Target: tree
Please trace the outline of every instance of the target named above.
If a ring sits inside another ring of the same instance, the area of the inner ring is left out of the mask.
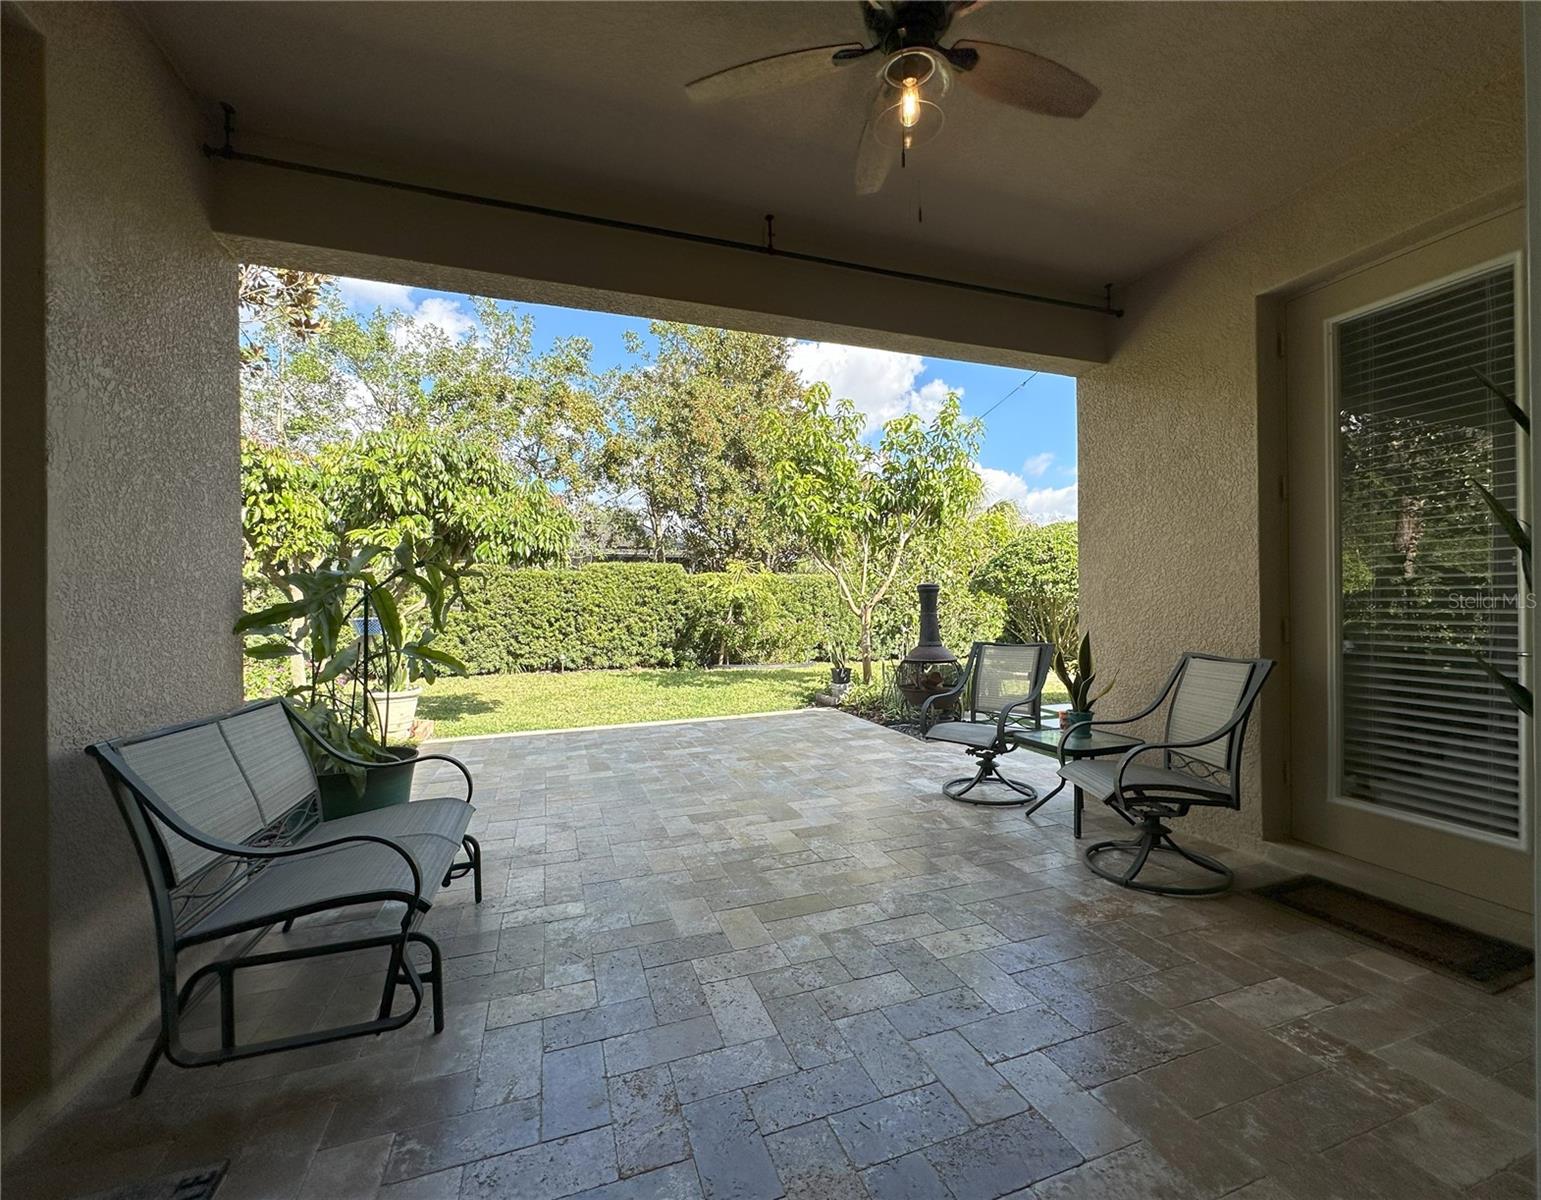
[[[641,360],[612,379],[615,427],[604,449],[605,476],[658,561],[671,545],[678,546],[691,570],[722,570],[732,560],[784,568],[797,557],[766,509],[764,496],[770,473],[769,435],[772,425],[798,403],[802,384],[787,365],[789,345],[784,338],[656,321],[650,328],[659,346],[649,355],[638,337],[628,334],[628,349]]]
[[[243,266],[241,279],[243,428],[247,436],[264,443],[312,449],[394,426],[439,431],[488,444],[520,474],[581,494],[593,489],[609,423],[603,388],[589,370],[591,346],[584,338],[559,338],[546,352],[535,352],[533,318],[486,297],[470,297],[474,315],[458,335],[412,311],[378,309],[363,318],[348,312],[331,277]]]
[[[326,447],[315,453],[245,440],[242,449],[243,528],[249,582],[264,584],[290,603],[300,598],[294,581],[324,561],[347,560],[369,546],[396,546],[406,541],[457,569],[476,563],[528,565],[560,561],[574,533],[574,523],[564,504],[539,483],[524,480],[487,445],[432,431],[390,428]]]
[[[1002,501],[946,523],[941,529],[916,537],[886,599],[874,608],[873,639],[880,658],[887,648],[905,652],[915,643],[918,632],[917,584],[932,581],[941,587],[939,611],[942,642],[962,656],[974,640],[998,640],[1003,633],[1006,606],[1000,598],[977,586],[975,577],[980,568],[1014,538],[1024,523],[1015,503]]]
[[[912,413],[887,422],[876,447],[862,439],[863,421],[849,400],[831,406],[828,388],[818,384],[805,392],[791,417],[779,420],[777,432],[778,455],[771,473],[769,505],[797,540],[806,546],[815,564],[833,577],[842,600],[858,620],[864,683],[871,680],[873,610],[888,594],[915,541],[966,515],[982,489],[974,464],[980,432],[979,422],[963,418],[956,396],[950,395],[929,425]]]
[[[431,547],[451,564],[492,563],[517,566],[554,563],[563,558],[574,534],[574,522],[563,502],[539,482],[521,478],[519,472],[484,443],[463,439],[448,431],[425,429],[402,423],[324,450],[318,457],[326,507],[333,520],[338,543],[336,557],[344,559],[367,545],[393,546],[406,539]]]
[[[518,473],[582,494],[593,486],[608,423],[602,391],[590,371],[591,344],[583,338],[559,338],[547,352],[535,353],[533,319],[486,297],[470,297],[475,325],[456,336],[410,312],[377,310],[366,318],[338,315],[319,339],[330,370],[349,380],[354,399],[356,433],[392,425],[431,429],[490,443]]]
[[[331,437],[345,424],[349,398],[345,380],[330,369],[323,341],[341,310],[332,279],[314,273],[247,265],[240,267],[239,286],[242,434],[269,446],[308,446]]]

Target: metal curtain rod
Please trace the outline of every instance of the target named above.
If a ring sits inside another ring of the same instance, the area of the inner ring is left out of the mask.
[[[272,168],[526,214],[742,252],[749,252],[894,279],[1121,317],[1125,310],[1112,307],[1110,298],[1103,305],[979,284],[785,249],[775,246],[769,232],[773,217],[767,216],[767,242],[761,244],[475,194],[235,150],[230,141],[232,109],[222,104],[226,112],[226,137],[224,146],[201,145],[206,157],[242,162]]]

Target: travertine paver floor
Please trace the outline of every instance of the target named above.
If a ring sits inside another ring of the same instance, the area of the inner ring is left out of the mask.
[[[1492,997],[1245,896],[1189,902],[1126,893],[1092,876],[1077,859],[1063,797],[1033,817],[951,803],[937,792],[963,758],[836,713],[814,712],[738,721],[462,742],[452,747],[475,771],[487,897],[476,907],[463,880],[446,893],[426,922],[449,954],[448,1029],[432,1037],[426,1015],[398,1034],[190,1073],[162,1066],[142,1100],[125,1099],[136,1050],[13,1167],[6,1196],[71,1196],[222,1158],[232,1163],[219,1197],[690,1200],[989,1198],[1148,1200],[1506,1199],[1532,1195],[1531,986]],[[359,960],[271,971],[243,994],[242,1036],[267,1036],[368,1010],[382,964]],[[325,940],[344,927],[335,913],[273,937]],[[1012,758],[1016,775],[1047,783],[1052,763],[1023,753]]]

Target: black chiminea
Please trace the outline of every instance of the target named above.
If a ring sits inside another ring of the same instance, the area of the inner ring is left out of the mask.
[[[958,659],[941,641],[938,613],[939,584],[923,583],[917,586],[920,609],[920,631],[918,644],[901,660],[896,673],[896,684],[901,694],[912,706],[919,707],[926,698],[955,686],[961,670]]]

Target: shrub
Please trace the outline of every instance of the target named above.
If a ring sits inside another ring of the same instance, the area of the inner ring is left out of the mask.
[[[773,583],[774,576],[734,563],[724,572],[698,575],[690,578],[690,602],[684,641],[709,665],[767,661],[775,641],[775,622],[781,611]]]
[[[825,574],[778,574],[769,576],[778,609],[769,622],[767,661],[798,662],[825,657],[822,647],[831,637],[847,646],[854,645],[858,635],[857,621],[841,601],[834,580]]]
[[[1024,527],[1008,544],[977,571],[973,580],[979,589],[1004,600],[1007,631],[1020,641],[1054,640],[1063,629],[1075,630],[1078,614],[1078,550],[1076,522],[1061,522],[1049,525]]]
[[[900,693],[897,686],[895,664],[883,661],[871,682],[866,683],[854,682],[839,702],[841,708],[868,719],[888,724],[910,721],[916,717],[915,711]]]

